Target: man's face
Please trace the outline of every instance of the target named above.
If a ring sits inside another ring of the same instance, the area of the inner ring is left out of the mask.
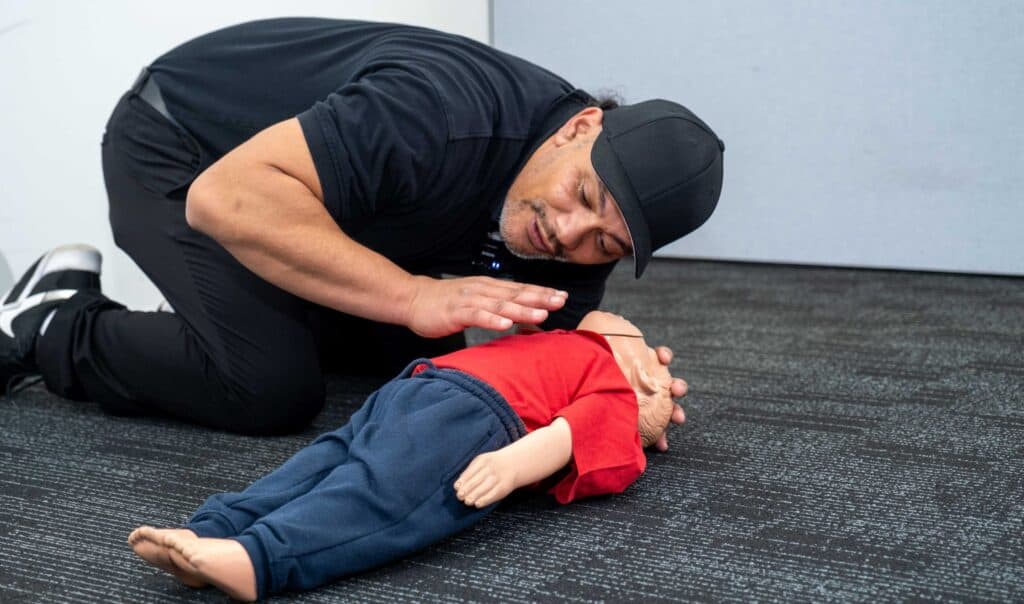
[[[601,130],[602,111],[597,108],[587,108],[574,116],[536,150],[513,182],[503,206],[500,222],[501,234],[506,245],[513,254],[526,259],[553,259],[579,264],[599,264],[609,262],[631,254],[631,239],[617,203],[601,181],[593,167],[590,156],[594,141]]]

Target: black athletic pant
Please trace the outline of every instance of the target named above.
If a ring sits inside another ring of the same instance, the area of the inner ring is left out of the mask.
[[[80,293],[62,305],[37,345],[37,359],[48,389],[67,398],[96,401],[108,412],[120,414],[165,414],[208,426],[246,433],[280,433],[301,429],[318,413],[324,402],[323,368],[391,376],[413,358],[437,356],[465,345],[461,335],[441,340],[423,340],[402,327],[377,324],[325,309],[278,289],[250,272],[215,241],[189,227],[185,219],[185,198],[188,186],[209,161],[195,140],[131,91],[116,106],[103,139],[102,156],[114,241],[142,268],[176,312],[132,312],[99,294]]]

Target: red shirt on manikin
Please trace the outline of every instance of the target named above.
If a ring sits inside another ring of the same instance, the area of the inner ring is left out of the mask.
[[[561,504],[583,497],[621,492],[641,475],[647,465],[638,430],[638,405],[635,393],[615,361],[610,347],[602,335],[584,330],[555,330],[527,335],[512,335],[435,358],[433,362],[438,368],[452,368],[468,373],[487,383],[500,393],[522,420],[528,432],[549,424],[557,417],[563,417],[570,425],[572,436],[572,459],[568,472],[549,490]]]

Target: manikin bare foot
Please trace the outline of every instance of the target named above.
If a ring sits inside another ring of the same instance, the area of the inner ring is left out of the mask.
[[[171,555],[171,551],[163,542],[163,534],[174,534],[183,540],[195,540],[199,538],[193,532],[187,529],[158,529],[148,526],[140,526],[129,535],[128,542],[136,554],[152,565],[174,575],[185,585],[196,588],[205,587],[210,584],[200,576],[189,572],[177,565]]]
[[[255,572],[249,555],[240,543],[232,539],[198,538],[172,533],[161,535],[161,541],[168,549],[172,562],[191,576],[197,577],[221,590],[236,600],[249,601],[256,601],[257,594]]]

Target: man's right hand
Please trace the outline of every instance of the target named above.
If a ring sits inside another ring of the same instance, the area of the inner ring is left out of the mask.
[[[407,313],[406,326],[418,335],[425,337],[441,337],[473,327],[502,331],[510,328],[515,324],[539,324],[547,318],[549,311],[559,310],[566,303],[567,293],[555,289],[479,276],[448,279],[436,279],[417,275],[414,279],[416,289]]]

